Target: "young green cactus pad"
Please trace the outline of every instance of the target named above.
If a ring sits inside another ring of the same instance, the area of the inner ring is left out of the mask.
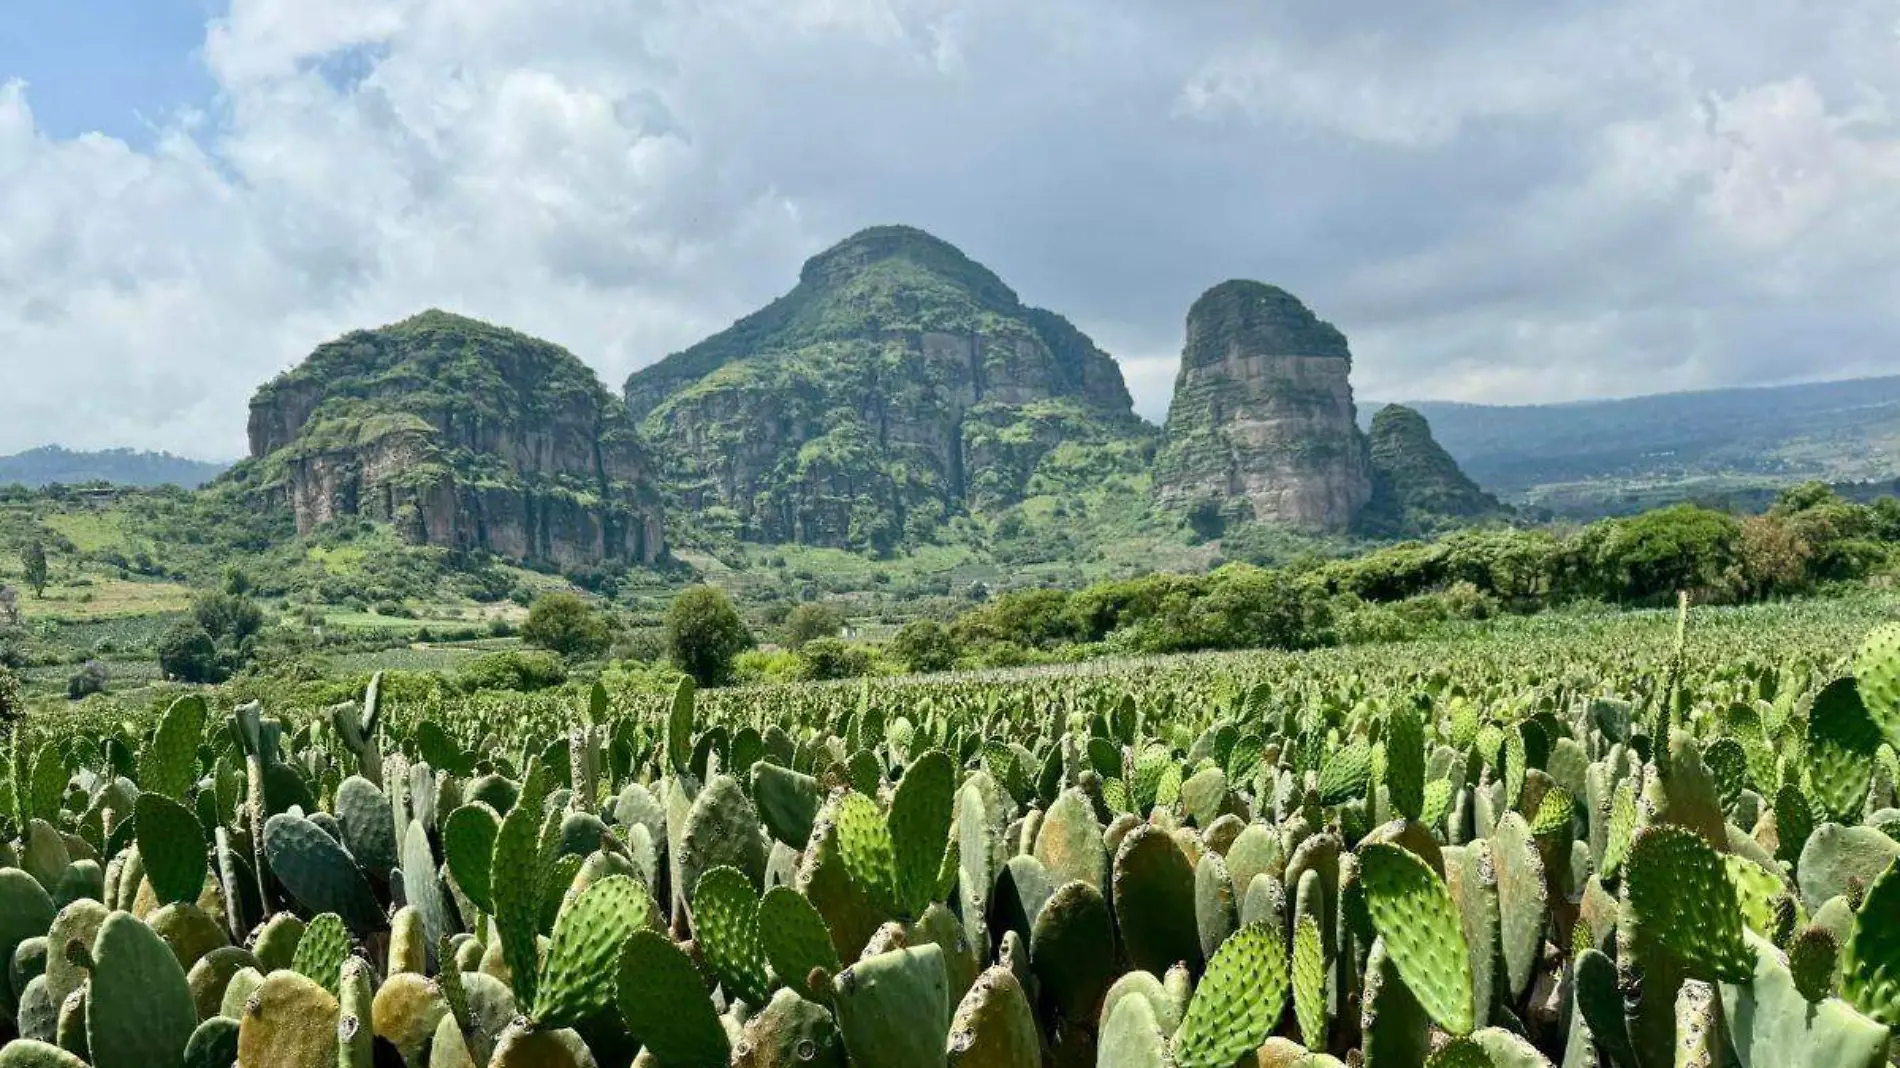
[[[1396,708],[1387,719],[1384,742],[1385,754],[1385,782],[1392,806],[1403,819],[1414,822],[1422,821],[1425,811],[1425,741],[1424,726],[1417,710],[1408,702]]]
[[[620,964],[617,982],[617,1004],[629,1031],[663,1064],[691,1068],[720,1068],[728,1063],[730,1044],[692,960],[662,934],[651,930],[637,930],[628,939]]]
[[[1868,711],[1879,727],[1888,745],[1900,751],[1900,624],[1887,623],[1871,631],[1862,642],[1854,661],[1854,672],[1860,694]]]
[[[1114,861],[1113,890],[1114,910],[1128,957],[1135,968],[1161,973],[1176,962],[1187,962],[1197,972],[1203,961],[1194,909],[1194,869],[1172,837],[1154,826],[1143,825],[1124,837]]]
[[[1841,964],[1841,991],[1844,998],[1862,1012],[1891,1028],[1900,1027],[1900,861],[1894,861],[1871,885],[1857,914],[1852,933],[1845,946]]]
[[[307,926],[297,945],[291,966],[293,970],[317,983],[334,996],[338,993],[339,976],[344,963],[351,956],[352,948],[348,932],[341,919],[333,913],[325,913],[314,918]]]
[[[855,791],[840,798],[832,817],[838,836],[839,855],[850,880],[865,893],[874,905],[888,916],[897,912],[897,871],[895,845],[887,822],[875,801]]]
[[[159,794],[174,799],[183,799],[197,777],[198,747],[204,737],[207,708],[204,697],[194,694],[180,698],[171,705],[160,719],[157,729],[139,755],[138,782],[141,792]]]
[[[1296,1016],[1301,1036],[1307,1047],[1323,1048],[1326,1044],[1329,1027],[1326,964],[1322,940],[1316,920],[1310,913],[1300,916],[1295,928],[1291,973]]]
[[[195,815],[181,804],[159,793],[149,792],[140,795],[136,803],[136,832],[146,875],[160,903],[188,902],[196,899],[202,889],[207,871],[207,848],[199,822]]]
[[[1640,832],[1632,846],[1625,879],[1630,903],[1644,929],[1687,967],[1690,975],[1708,980],[1743,981],[1753,968],[1743,937],[1743,927],[1737,894],[1718,854],[1694,831],[1668,824],[1655,824]]]
[[[1421,858],[1395,845],[1372,843],[1362,847],[1358,857],[1368,913],[1401,977],[1436,1023],[1454,1036],[1468,1034],[1474,1027],[1471,966],[1458,911],[1445,884]]]
[[[494,924],[516,998],[523,1007],[534,1004],[539,963],[536,942],[540,927],[539,915],[543,904],[542,880],[549,873],[540,863],[540,830],[544,821],[542,810],[546,791],[546,772],[537,764],[532,766],[515,807],[504,817],[495,836],[490,863],[489,889],[493,904]]]
[[[501,821],[495,810],[480,802],[472,802],[451,811],[441,829],[442,844],[446,866],[463,893],[479,908],[491,912],[494,906],[490,896],[493,852]]]
[[[769,989],[766,954],[760,928],[760,902],[749,880],[735,868],[717,867],[703,874],[692,897],[693,932],[698,945],[726,994],[755,1006],[764,1005]]]
[[[1233,934],[1216,953],[1195,992],[1172,1048],[1178,1068],[1225,1068],[1265,1041],[1284,1011],[1290,981],[1286,948],[1278,931],[1263,924],[1252,924]]]
[[[1852,676],[1831,681],[1814,699],[1807,726],[1808,778],[1816,800],[1836,822],[1856,822],[1871,779],[1875,753],[1882,742],[1883,734],[1865,707]]]
[[[612,1005],[615,992],[616,969],[627,940],[635,930],[650,928],[655,922],[649,895],[629,877],[613,876],[591,885],[560,912],[543,964],[532,1015],[543,1028],[573,1028]]]
[[[816,969],[834,975],[842,966],[825,921],[805,897],[789,887],[779,886],[768,891],[760,901],[758,921],[760,940],[768,962],[782,981],[802,990],[807,977]]]
[[[906,770],[894,793],[887,822],[894,851],[894,896],[900,917],[920,917],[934,897],[953,818],[957,779],[955,765],[947,754],[934,750],[920,755]]]
[[[836,976],[833,982],[833,1005],[848,1056],[854,1068],[927,1068],[946,1065],[950,1007],[942,950],[933,943],[918,947],[891,951],[861,960]]]

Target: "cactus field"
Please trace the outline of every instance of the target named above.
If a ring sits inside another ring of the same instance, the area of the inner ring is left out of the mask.
[[[1173,667],[697,694],[688,682],[667,698],[593,692],[503,718],[478,703],[384,702],[376,679],[359,702],[310,714],[181,698],[149,722],[12,734],[0,796],[0,1068],[611,1068],[615,1067],[1086,1068],[1479,1068],[1878,1068],[1895,1062],[1900,990],[1900,623],[1835,631],[1805,643],[1730,627],[1690,640],[1675,620],[1657,640],[1504,644],[1427,654],[1176,661]]]

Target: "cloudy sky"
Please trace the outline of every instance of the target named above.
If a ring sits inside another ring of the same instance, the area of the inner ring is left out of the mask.
[[[204,458],[239,455],[249,391],[327,337],[439,305],[563,342],[617,387],[627,372],[713,331],[788,288],[803,258],[865,224],[908,221],[958,244],[1036,303],[1064,312],[1120,359],[1144,415],[1164,415],[1186,306],[1208,284],[1239,275],[1287,286],[1352,338],[1360,396],[1527,402],[1900,371],[1900,0],[1548,0],[1514,4],[1389,0],[1348,4],[1162,0],[8,0],[0,25],[0,453],[41,443],[160,448]]]

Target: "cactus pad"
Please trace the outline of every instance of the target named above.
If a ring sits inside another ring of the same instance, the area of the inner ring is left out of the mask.
[[[1115,912],[1126,952],[1134,968],[1160,973],[1177,962],[1186,962],[1196,971],[1203,962],[1194,907],[1194,869],[1172,837],[1153,825],[1135,827],[1123,840],[1116,855],[1112,885]]]
[[[760,903],[750,882],[734,868],[716,867],[702,875],[692,898],[693,928],[696,942],[729,998],[738,998],[750,1005],[764,1006],[768,992],[767,960],[760,930]],[[803,975],[792,977],[802,981]]]
[[[559,913],[543,964],[532,1015],[541,1027],[555,1029],[575,1027],[614,1004],[616,971],[625,944],[634,931],[651,927],[655,920],[648,893],[627,876],[613,876],[592,884]]]
[[[665,936],[652,930],[639,930],[629,938],[619,967],[617,993],[618,1006],[630,1032],[662,1063],[687,1068],[719,1068],[728,1062],[729,1042],[692,960]]]
[[[1841,969],[1841,995],[1862,1012],[1891,1028],[1900,1026],[1900,861],[1895,861],[1873,881],[1857,914],[1852,933],[1843,950]]]
[[[1172,1049],[1179,1068],[1228,1068],[1242,1055],[1259,1046],[1268,1037],[1284,1010],[1289,984],[1287,952],[1279,932],[1264,924],[1252,924],[1234,933],[1214,956],[1190,1003]]]
[[[927,1068],[946,1065],[950,1014],[946,972],[941,949],[932,942],[922,946],[892,951],[863,959],[833,978],[833,1006],[852,1068]]]
[[[339,993],[339,979],[342,967],[353,951],[350,938],[341,918],[332,913],[325,913],[314,918],[307,926],[297,945],[291,966],[293,970],[317,983],[334,997]]]
[[[1629,901],[1642,928],[1687,967],[1689,975],[1707,980],[1742,981],[1752,971],[1753,963],[1745,945],[1738,897],[1719,855],[1695,832],[1675,825],[1656,824],[1640,832],[1632,846],[1626,876]]]
[[[91,949],[93,963],[86,1026],[88,1045],[95,1068],[141,1068],[177,1062],[197,1025],[197,1014],[184,971],[171,949],[148,927],[128,913],[112,913],[100,926]]]
[[[1474,1027],[1471,965],[1458,911],[1445,884],[1425,862],[1412,853],[1392,844],[1372,843],[1362,847],[1359,857],[1367,911],[1401,977],[1433,1020],[1453,1035],[1467,1035]]]

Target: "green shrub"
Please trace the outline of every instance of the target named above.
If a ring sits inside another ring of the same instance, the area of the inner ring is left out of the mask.
[[[91,695],[106,693],[109,682],[109,671],[103,662],[96,660],[87,660],[79,671],[69,677],[67,685],[67,695],[70,700],[78,700]]]
[[[821,681],[861,677],[870,672],[872,664],[871,654],[864,647],[835,638],[818,638],[805,643],[798,655],[802,665],[800,675],[806,680]]]
[[[188,683],[201,684],[221,682],[225,675],[216,645],[204,627],[194,619],[185,619],[175,624],[159,639],[157,657],[164,676]]]
[[[516,651],[512,650],[481,656],[461,670],[456,681],[464,691],[499,690],[522,692],[533,692],[561,685],[567,678],[566,668],[559,657],[549,652],[526,650]]]

